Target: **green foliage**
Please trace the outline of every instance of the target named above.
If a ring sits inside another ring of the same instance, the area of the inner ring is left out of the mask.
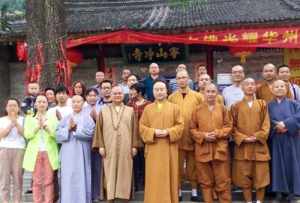
[[[11,31],[9,21],[24,19],[25,15],[25,0],[1,0],[0,3],[0,31]]]
[[[25,12],[25,0],[1,0],[0,3],[0,8],[4,7],[2,6],[7,6],[7,11],[11,13],[17,11],[21,12]]]
[[[8,6],[9,5],[5,4],[1,7],[0,8],[1,8],[0,12],[1,10],[0,17],[0,30],[5,31],[11,30],[10,29],[7,17],[8,7]]]

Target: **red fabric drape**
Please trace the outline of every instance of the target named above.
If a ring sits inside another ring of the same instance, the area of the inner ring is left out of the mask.
[[[300,48],[300,41],[299,37],[300,33],[300,26],[292,26],[288,27],[273,27],[261,28],[239,29],[234,29],[218,31],[209,31],[205,32],[201,31],[197,32],[189,32],[181,34],[158,34],[125,30],[101,34],[75,39],[70,39],[66,41],[68,50],[75,47],[86,44],[131,44],[172,43],[195,44],[212,45],[216,46],[239,47],[274,48]],[[69,65],[65,62],[67,57],[65,55],[64,59],[57,62],[58,80],[61,80],[69,84],[71,79],[71,70]],[[39,64],[31,64],[28,61],[27,81],[31,81],[34,79],[38,79],[43,63],[42,58],[39,58]],[[23,45],[18,43],[17,52],[19,59],[25,61],[27,58],[27,54]],[[102,68],[103,64],[99,63],[100,67]],[[212,55],[207,58],[211,60]]]
[[[95,35],[77,39],[70,39],[67,43],[67,47],[70,48],[86,44],[135,44],[158,43],[172,43],[195,44],[214,45],[218,46],[241,47],[251,47],[274,48],[300,48],[300,41],[299,37],[300,33],[300,26],[295,27],[262,28],[244,29],[234,29],[218,31],[198,32],[190,32],[182,34],[173,35],[167,34],[157,34],[142,32],[138,32],[127,30],[120,31]]]

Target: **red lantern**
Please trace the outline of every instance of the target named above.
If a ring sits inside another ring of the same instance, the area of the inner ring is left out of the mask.
[[[28,56],[28,47],[26,42],[17,42],[16,49],[18,60],[21,61],[25,62],[27,60]]]
[[[75,49],[68,49],[67,52],[67,56],[68,62],[72,65],[70,66],[75,67],[79,64],[82,63],[83,59],[83,54],[79,51]]]
[[[230,53],[235,56],[240,57],[240,60],[242,64],[246,62],[246,58],[252,54],[255,53],[256,49],[255,47],[230,47]]]

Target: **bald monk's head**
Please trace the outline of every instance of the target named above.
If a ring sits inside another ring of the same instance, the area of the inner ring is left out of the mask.
[[[211,83],[207,85],[206,84],[204,91],[205,100],[206,100],[208,104],[215,104],[218,93],[218,90],[216,85],[212,83]]]
[[[210,75],[206,74],[201,74],[203,75],[199,75],[198,81],[198,85],[200,90],[204,90],[206,86],[212,82],[211,79]]]
[[[232,68],[232,82],[236,84],[240,84],[245,78],[245,75],[243,66],[239,65],[234,65]]]
[[[285,82],[282,80],[277,80],[273,82],[272,87],[272,93],[276,96],[274,97],[280,98],[285,97],[287,94],[287,86],[286,82]]]
[[[151,63],[149,67],[149,71],[150,75],[155,76],[159,75],[160,69],[159,70],[159,65],[156,63]]]
[[[179,88],[184,89],[186,89],[188,87],[189,75],[186,69],[182,69],[178,71],[176,75],[176,82],[179,87]]]
[[[123,102],[124,97],[124,93],[123,92],[122,87],[117,85],[117,86],[112,87],[111,93],[111,97],[112,103],[119,105]]]
[[[246,78],[241,84],[242,89],[245,95],[248,96],[254,96],[254,95],[256,92],[256,83],[254,79],[252,78]]]
[[[72,108],[74,112],[79,113],[82,109],[84,102],[84,100],[82,96],[78,95],[74,95],[72,98]]]
[[[277,72],[275,65],[271,63],[268,63],[263,66],[262,75],[265,81],[270,82],[271,82],[275,80],[277,76],[276,72]]]
[[[162,101],[166,99],[167,97],[167,87],[165,82],[161,81],[155,81],[153,87],[153,94],[156,101]]]

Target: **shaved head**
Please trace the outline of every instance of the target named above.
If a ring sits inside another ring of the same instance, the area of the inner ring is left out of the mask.
[[[254,96],[254,95],[256,91],[256,83],[254,79],[252,78],[246,78],[241,84],[242,89],[245,95],[248,96]]]
[[[232,71],[244,71],[244,67],[240,65],[235,65],[232,67]]]
[[[277,71],[275,65],[270,63],[268,63],[264,65],[263,68],[262,75],[265,81],[270,82],[271,82],[276,79],[276,75]]]
[[[186,69],[182,69],[178,71],[176,75],[176,82],[179,87],[179,88],[184,89],[188,87],[189,75]]]
[[[112,92],[120,92],[121,91],[122,93],[122,87],[118,85],[112,87]]]
[[[84,103],[84,100],[82,96],[78,95],[74,95],[72,98],[72,107],[73,111],[77,113],[81,111]]]
[[[287,95],[288,89],[286,82],[285,82],[282,80],[275,80],[272,85],[272,93],[278,98],[283,97]]]
[[[149,71],[150,75],[156,76],[159,75],[159,70],[160,72],[159,67],[157,63],[151,63],[149,67]]]
[[[153,88],[153,94],[155,98],[155,100],[160,101],[161,101],[167,98],[167,87],[165,83],[161,81],[158,81],[154,83]]]
[[[275,80],[273,84],[271,85],[274,86],[278,84],[285,84],[283,85],[287,84],[282,80]]]
[[[244,67],[240,65],[236,65],[232,67],[232,82],[237,84],[241,83],[244,79],[245,78]]]
[[[117,86],[112,87],[111,94],[111,98],[113,103],[118,104],[122,103],[124,98],[124,94],[121,86],[117,85]]]
[[[206,101],[211,104],[215,104],[216,103],[216,99],[218,94],[218,91],[217,86],[212,83],[211,84],[207,84],[205,87],[204,92],[204,96]]]
[[[149,66],[149,68],[155,67],[159,67],[157,63],[151,63]]]
[[[250,82],[251,83],[253,83],[254,82],[255,84],[255,80],[253,78],[247,77],[249,78],[244,79],[242,83],[242,85]]]
[[[217,92],[218,89],[216,85],[212,83],[211,83],[207,85],[206,84],[205,90],[210,89],[215,89]]]
[[[178,70],[176,74],[176,78],[179,76],[183,75],[189,77],[188,71],[185,69],[180,69],[182,70]]]
[[[74,95],[72,98],[72,100],[78,100],[76,101],[83,100],[81,101],[85,100],[81,97],[83,96],[78,95]]]
[[[275,65],[271,63],[268,63],[264,65],[263,68],[263,72],[265,69],[269,69],[270,68],[275,70],[276,72],[276,66]]]

